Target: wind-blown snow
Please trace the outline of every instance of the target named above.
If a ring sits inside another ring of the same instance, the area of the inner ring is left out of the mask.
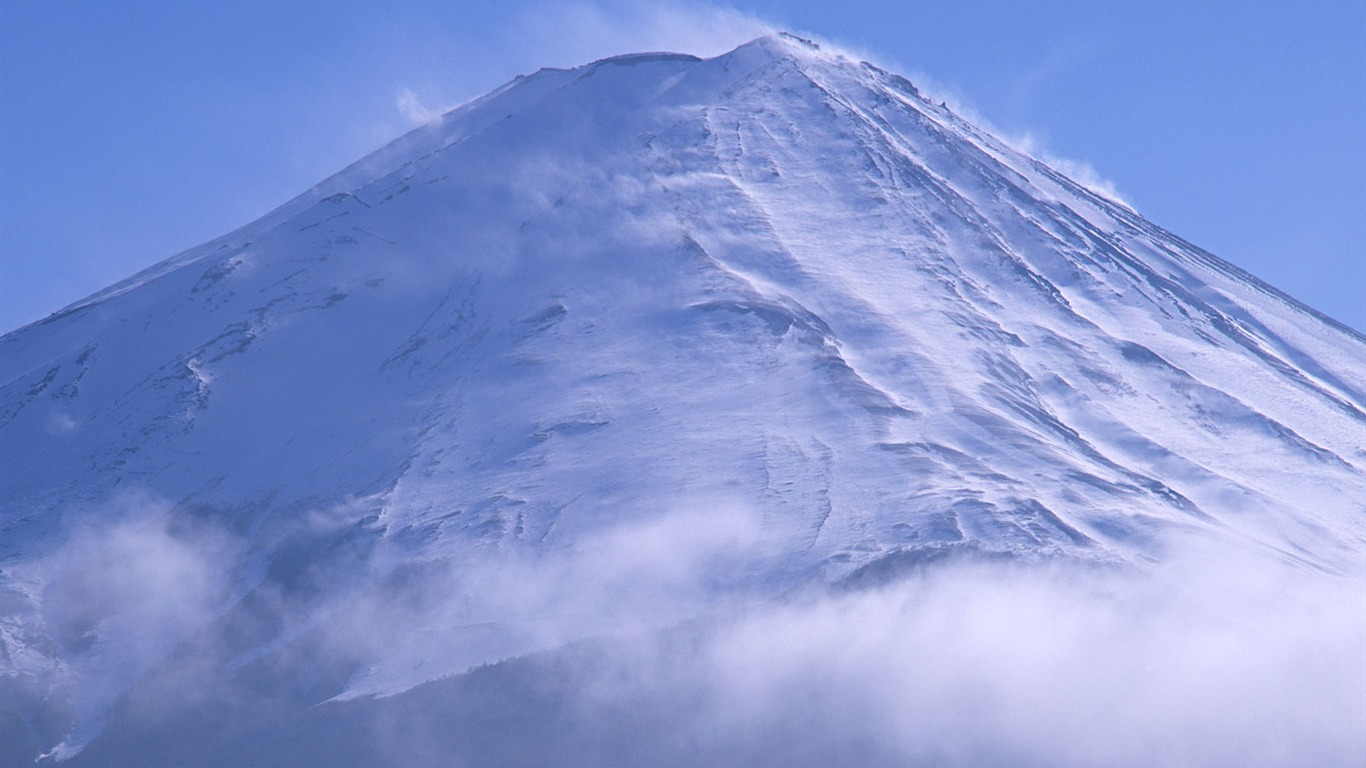
[[[0,339],[4,381],[0,396],[0,564],[7,603],[0,627],[9,679],[80,688],[107,655],[132,646],[95,624],[81,640],[59,622],[84,530],[128,493],[165,500],[159,536],[177,551],[221,553],[172,615],[120,662],[134,677],[158,661],[237,670],[289,668],[301,702],[400,693],[428,680],[608,632],[654,630],[715,612],[764,605],[817,585],[865,588],[958,556],[1110,569],[1148,568],[1205,539],[1329,579],[1358,579],[1366,556],[1366,340],[972,126],[898,76],[778,35],[711,59],[640,53],[521,78],[424,126],[263,218]],[[102,675],[103,699],[77,702],[70,752],[133,679]],[[1003,736],[1002,752],[953,758],[995,760],[1023,746]],[[51,740],[22,704],[34,740]]]

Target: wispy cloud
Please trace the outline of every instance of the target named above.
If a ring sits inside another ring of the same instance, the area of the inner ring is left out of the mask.
[[[213,526],[173,516],[169,503],[143,494],[126,493],[86,517],[95,522],[79,529],[49,555],[20,569],[20,581],[37,586],[38,628],[61,662],[53,682],[75,716],[73,728],[52,754],[58,758],[70,756],[99,732],[109,705],[144,673],[223,607],[235,554],[235,541]]]
[[[665,514],[631,521],[582,536],[572,548],[542,552],[499,549],[469,552],[447,561],[429,562],[416,569],[406,568],[404,578],[381,585],[337,612],[329,642],[333,652],[364,660],[364,672],[353,681],[344,697],[396,693],[436,676],[462,673],[470,667],[595,636],[651,631],[720,608],[739,596],[729,592],[744,583],[737,575],[751,562],[760,530],[757,514],[743,506],[715,500],[703,506],[680,506]]]
[[[378,743],[406,756],[420,743],[436,764],[508,753],[547,759],[573,749],[629,756],[627,762],[662,765],[826,765],[844,760],[862,765],[1026,766],[1349,765],[1366,743],[1366,672],[1357,661],[1366,653],[1366,618],[1361,609],[1362,575],[1329,575],[1281,563],[1270,556],[1205,545],[1152,568],[1117,569],[1076,562],[1033,564],[966,557],[930,567],[879,588],[848,591],[810,590],[759,603],[732,602],[681,614],[667,609],[704,607],[705,588],[762,545],[746,524],[705,533],[718,519],[682,517],[606,532],[578,553],[544,561],[509,559],[472,579],[448,571],[419,590],[503,608],[501,619],[529,631],[548,648],[581,636],[590,640],[473,673],[509,692],[478,701],[479,728],[453,725],[427,689],[421,707],[351,701],[351,714],[366,712]],[[423,626],[428,635],[454,637],[471,628],[437,612]],[[529,715],[558,727],[530,732],[522,725]],[[414,618],[390,614],[388,628],[410,626]]]
[[[442,111],[429,108],[423,104],[419,96],[412,89],[402,88],[396,101],[396,106],[405,119],[415,126],[432,122],[441,116]]]
[[[786,723],[794,736],[825,744],[844,742],[888,749],[901,764],[998,765],[1345,765],[1366,743],[1366,670],[1349,659],[1366,657],[1366,621],[1358,598],[1363,582],[1301,572],[1232,552],[1205,561],[1187,560],[1143,574],[1104,574],[1077,565],[1041,569],[996,565],[957,565],[880,590],[759,612],[719,631],[698,658],[716,727],[734,732]],[[816,737],[802,734],[796,726],[814,719],[826,729]]]
[[[82,720],[60,753],[68,756],[95,732],[111,701],[132,685],[134,714],[171,713],[145,745],[185,736],[174,729],[214,720],[176,720],[176,712],[207,704],[219,713],[280,706],[269,686],[296,687],[330,670],[355,668],[348,694],[398,694],[429,679],[532,652],[538,661],[487,668],[522,686],[478,706],[478,739],[460,741],[442,708],[408,706],[397,720],[377,700],[351,699],[342,738],[406,751],[421,741],[446,765],[466,750],[513,749],[520,755],[554,756],[585,733],[654,765],[817,765],[844,758],[866,765],[1345,765],[1366,746],[1366,667],[1366,616],[1362,612],[1363,574],[1322,574],[1251,552],[1195,543],[1161,566],[1121,569],[1071,562],[1032,564],[964,558],[933,565],[881,587],[849,590],[808,587],[776,596],[753,572],[767,554],[769,525],[760,511],[723,499],[680,500],[665,510],[582,532],[568,548],[473,547],[439,561],[412,561],[397,569],[349,508],[307,516],[299,529],[257,554],[271,560],[249,607],[232,585],[245,563],[240,539],[201,525],[156,500],[130,499],[102,525],[77,533],[41,565],[43,615],[52,636],[72,659],[67,692]],[[529,711],[559,726],[529,740],[522,724]],[[272,730],[281,750],[309,733]]]
[[[1304,571],[1244,553],[1206,549],[1150,571],[1109,571],[1082,564],[950,563],[879,589],[801,598],[719,615],[690,641],[671,633],[607,639],[591,654],[564,653],[534,667],[542,677],[532,690],[573,691],[567,701],[532,698],[516,704],[568,720],[570,731],[596,732],[619,749],[656,764],[821,765],[844,758],[862,765],[1264,765],[1348,765],[1366,744],[1366,670],[1353,661],[1366,655],[1366,619],[1360,608],[1363,580]],[[489,711],[490,741],[498,743],[498,724],[519,716],[513,712]],[[529,748],[553,753],[564,745],[550,738]],[[440,742],[438,722],[415,729]]]

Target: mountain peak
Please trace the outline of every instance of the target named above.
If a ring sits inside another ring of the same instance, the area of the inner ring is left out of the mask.
[[[832,62],[838,60],[813,41],[785,32],[774,32],[749,41],[711,59],[729,66],[739,62],[746,62],[741,68],[749,69],[786,59],[814,61],[823,60]],[[544,69],[540,71],[550,74],[569,71],[595,72],[601,66],[629,66],[654,63],[681,64],[701,62],[702,58],[691,54],[668,52],[641,52],[610,56],[570,70],[554,69]]]
[[[695,62],[703,60],[695,55],[681,53],[665,52],[642,52],[638,53],[622,54],[602,58],[580,68],[587,69],[603,65],[629,65],[641,63],[662,62]],[[564,71],[562,70],[547,70],[551,71]]]
[[[811,62],[816,61],[836,62],[839,58],[837,54],[824,48],[814,41],[781,30],[756,38],[716,58],[720,60],[734,60],[739,59],[768,62],[784,59],[792,59]]]
[[[761,36],[740,46],[735,50],[743,50],[753,48],[787,52],[798,51],[805,53],[825,53],[824,49],[813,40],[785,31],[776,31],[769,34]]]
[[[1113,391],[1138,392],[1167,376],[1191,376],[1210,386],[1205,411],[1248,402],[1245,420],[1358,472],[1361,448],[1336,431],[1293,425],[1320,405],[1362,421],[1366,388],[1354,357],[1362,342],[1242,274],[918,97],[907,82],[874,68],[843,66],[810,72],[746,65],[831,54],[805,39],[776,32],[708,61],[680,54],[634,54],[515,82],[398,141],[253,225],[176,257],[51,319],[0,339],[13,378],[7,385],[6,445],[42,446],[7,457],[28,470],[4,475],[12,510],[57,507],[66,455],[94,451],[96,470],[80,476],[93,499],[122,484],[145,485],[163,496],[231,508],[253,498],[316,498],[337,483],[347,497],[382,492],[379,504],[406,526],[424,525],[435,503],[395,500],[419,479],[408,469],[426,444],[400,429],[381,442],[359,430],[343,454],[328,440],[309,447],[332,470],[302,472],[299,483],[243,467],[227,487],[212,481],[221,471],[186,457],[252,439],[265,456],[325,431],[301,381],[283,387],[271,349],[294,349],[358,403],[393,385],[395,404],[441,396],[453,360],[523,355],[513,329],[537,311],[612,328],[632,313],[677,313],[682,326],[735,313],[808,338],[806,363],[832,367],[826,395],[871,419],[859,448],[930,440],[967,452],[968,421],[991,418],[1064,469],[1051,486],[1030,486],[972,502],[1004,520],[1038,503],[1058,522],[1043,540],[1067,550],[1107,541],[1125,552],[1140,540],[1121,522],[1087,523],[1104,499],[1137,487],[1156,518],[1188,523],[1219,496],[1199,482],[1182,491],[1158,481],[1153,456],[1085,434],[1078,420],[1120,426],[1079,402],[1107,402],[1118,396],[1095,382],[1125,379],[1117,370],[1153,370]],[[324,353],[335,325],[361,324],[380,368],[363,375]],[[640,407],[626,391],[581,386],[592,413]],[[271,392],[289,417],[252,429],[248,392]],[[1172,426],[1169,438],[1200,446],[1190,466],[1206,466],[1223,438]],[[543,420],[578,419],[570,397],[564,414],[532,407],[516,429],[539,435]],[[79,381],[138,396],[49,400]],[[1107,479],[1085,504],[1062,478],[1076,473]],[[443,317],[459,305],[461,321],[442,331],[407,312],[411,305]],[[145,354],[156,349],[148,370],[89,362]],[[743,332],[724,348],[739,361],[757,340]],[[924,493],[951,509],[969,486]],[[1272,493],[1265,481],[1249,476],[1236,482],[1258,499]],[[621,282],[627,303],[605,301],[599,281]],[[899,502],[883,501],[871,519],[900,519]],[[636,294],[637,281],[665,280],[648,301]],[[145,423],[136,444],[121,436],[128,420]],[[756,435],[774,432],[757,411],[747,416]],[[1232,371],[1244,369],[1260,389],[1245,393]],[[470,485],[476,462],[443,481]],[[1148,415],[1159,424],[1181,410],[1173,404]],[[376,422],[406,418],[382,408],[368,416]],[[533,376],[534,367],[503,370],[499,377]],[[44,515],[8,512],[10,526]],[[488,494],[515,497],[489,478]],[[1056,360],[1038,349],[1074,349]],[[591,347],[602,336],[570,337]],[[804,430],[825,422],[814,410]],[[785,427],[783,440],[806,441]]]

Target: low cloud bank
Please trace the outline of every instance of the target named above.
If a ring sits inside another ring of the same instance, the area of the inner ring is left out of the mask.
[[[730,733],[770,729],[825,743],[855,743],[883,750],[892,763],[943,765],[1105,765],[1109,766],[1242,765],[1347,765],[1366,751],[1366,582],[1305,572],[1255,558],[1208,552],[1143,573],[1105,573],[1081,566],[953,565],[882,589],[764,610],[724,627],[704,645],[696,660],[710,727]]]
[[[663,605],[675,599],[661,584],[700,583],[707,558],[694,560],[620,605],[642,619],[634,630],[605,631],[554,650],[511,660],[387,698],[352,700],[318,712],[321,718],[362,720],[370,731],[361,753],[408,765],[536,765],[901,766],[1352,766],[1366,750],[1366,581],[1361,574],[1326,574],[1246,551],[1201,546],[1156,567],[1118,569],[1068,561],[1044,564],[965,558],[941,562],[880,588],[844,592],[820,589],[756,605],[725,607],[659,631],[642,613],[651,595]],[[529,588],[563,596],[572,586],[553,570],[518,573],[519,593]],[[574,636],[586,628],[544,617],[533,624]]]
[[[457,582],[486,606],[505,606],[496,623],[527,634],[526,650],[562,647],[458,677],[443,705],[412,708],[427,692],[352,704],[367,713],[382,753],[399,762],[424,765],[414,755],[459,756],[475,766],[529,754],[537,764],[767,765],[1086,766],[1350,766],[1366,751],[1366,577],[1319,572],[1264,553],[1195,541],[1160,565],[1130,569],[1060,560],[1042,564],[970,556],[938,562],[882,587],[847,591],[818,588],[760,602],[733,588],[764,546],[760,528],[742,513],[692,517],[678,515],[589,538],[581,549],[539,561],[509,559],[496,567],[424,584],[430,595],[450,595]],[[450,640],[470,626],[424,609],[429,637]],[[410,646],[408,663],[442,654],[436,645]],[[386,626],[403,626],[405,618],[390,615]]]
[[[1366,573],[1326,574],[1264,554],[1199,542],[1157,566],[1121,568],[1068,561],[1033,563],[965,556],[936,561],[881,587],[845,590],[816,586],[793,592],[758,585],[762,562],[775,556],[772,520],[742,506],[712,500],[648,517],[583,533],[558,550],[491,548],[393,571],[351,510],[319,516],[303,532],[250,556],[237,538],[149,503],[75,536],[44,564],[43,616],[71,661],[67,690],[81,719],[57,756],[67,757],[99,730],[104,709],[128,687],[109,729],[71,764],[352,765],[631,764],[945,766],[1348,766],[1366,749]],[[241,594],[246,562],[274,558],[250,596]]]

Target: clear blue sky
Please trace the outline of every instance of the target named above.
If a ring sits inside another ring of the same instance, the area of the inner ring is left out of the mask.
[[[596,2],[258,2],[208,3],[64,0],[6,0],[0,7],[0,333],[34,321],[147,265],[246,223],[409,128],[414,115],[458,103],[542,65],[566,66],[633,49],[680,49],[715,55],[759,33],[764,22],[832,40],[903,72],[933,91],[954,97],[1008,135],[1033,137],[1047,152],[1091,165],[1149,218],[1359,330],[1366,330],[1366,7],[1361,0],[1205,2],[737,2],[727,5]]]

